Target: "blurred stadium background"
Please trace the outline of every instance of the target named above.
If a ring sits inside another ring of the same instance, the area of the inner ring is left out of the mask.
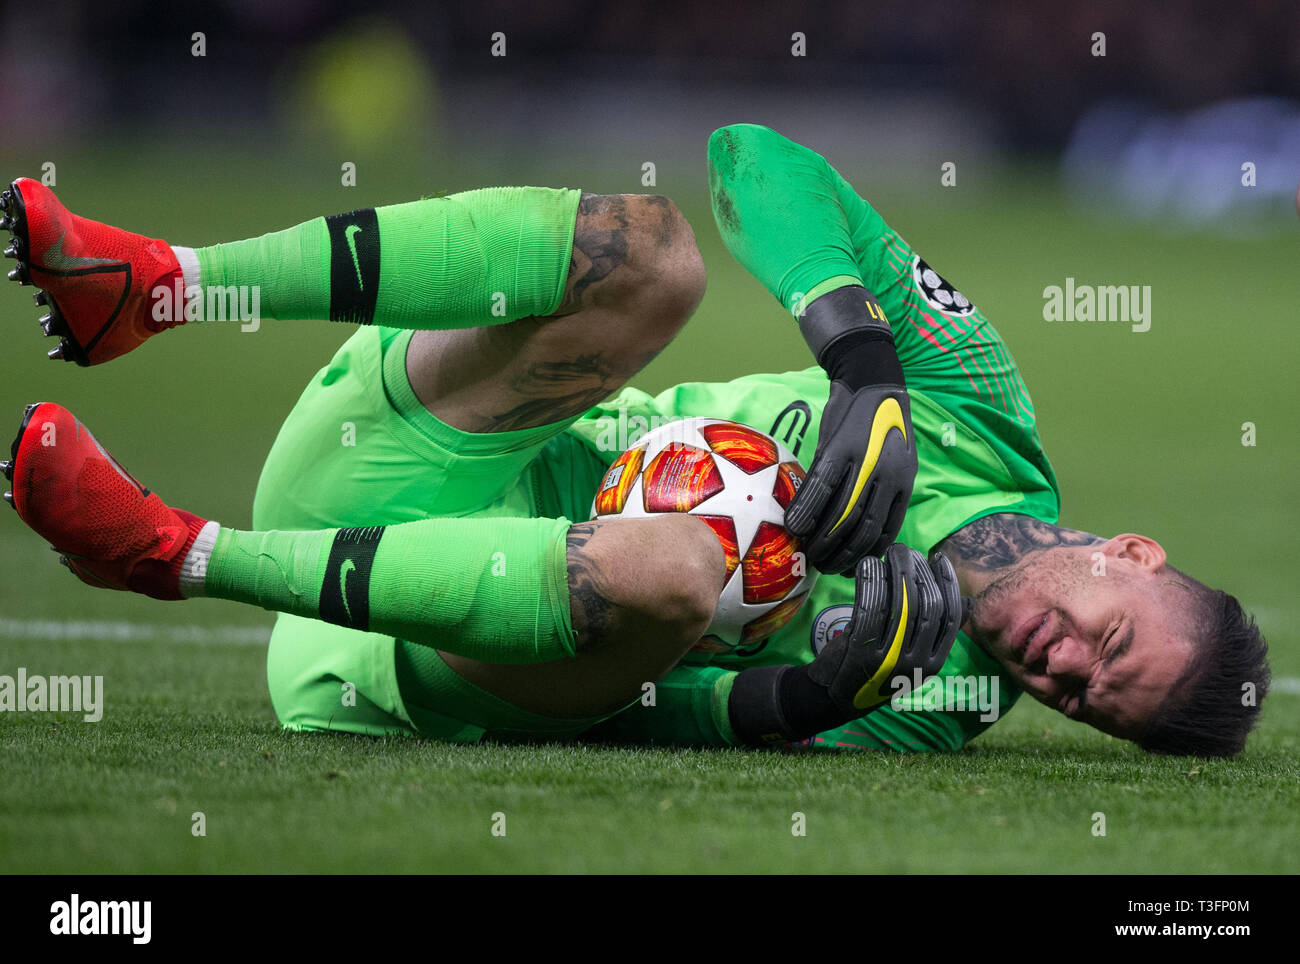
[[[1264,625],[1282,686],[1264,715],[1272,746],[1294,752],[1300,730],[1295,584],[1299,418],[1296,400],[1296,189],[1300,176],[1300,6],[1281,0],[1155,5],[1089,0],[1071,5],[943,0],[790,3],[761,15],[679,1],[418,4],[236,0],[167,4],[50,1],[4,7],[0,89],[6,91],[0,169],[6,179],[54,170],[58,195],[78,213],[190,246],[251,236],[322,214],[498,183],[532,183],[671,195],[692,220],[710,273],[710,290],[694,322],[636,383],[653,391],[681,381],[805,367],[810,361],[792,323],[723,250],[708,209],[703,146],[713,128],[735,120],[764,123],[823,152],[926,258],[982,307],[1007,340],[1025,375],[1064,494],[1063,523],[1104,534],[1135,530],[1161,539],[1177,566],[1239,595]],[[45,361],[30,289],[0,288],[4,352],[0,425],[39,398],[65,403],[149,486],[228,525],[247,526],[259,465],[300,389],[352,330],[326,324],[266,323],[254,334],[233,325],[183,328],[108,366],[86,370]],[[211,601],[173,608],[77,586],[29,531],[10,518],[0,520],[0,653],[46,672],[117,672],[140,709],[186,711],[194,694],[189,661],[170,641],[264,640],[271,615]],[[1078,282],[1152,286],[1152,328],[1044,322],[1043,288]],[[217,686],[265,724],[272,718],[256,646],[221,656]],[[956,185],[941,186],[941,164],[955,164]],[[356,187],[340,183],[344,163],[356,164]],[[1256,424],[1257,445],[1243,446],[1244,422]],[[0,719],[0,733],[37,724]],[[505,56],[492,56],[495,33],[504,34]],[[1044,724],[1029,707],[1023,733]]]

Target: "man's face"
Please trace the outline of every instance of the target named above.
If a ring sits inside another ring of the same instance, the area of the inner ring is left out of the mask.
[[[999,660],[1020,686],[1042,703],[1115,736],[1135,739],[1189,662],[1193,651],[1179,608],[1191,600],[1168,572],[1162,547],[1146,537],[1126,534],[1096,545],[1057,548],[1032,554],[977,595],[972,616],[975,639]]]

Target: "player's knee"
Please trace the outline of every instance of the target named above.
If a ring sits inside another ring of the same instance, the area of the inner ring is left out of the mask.
[[[596,649],[630,633],[649,636],[662,645],[679,644],[683,650],[699,639],[712,620],[726,571],[721,545],[705,523],[692,517],[670,513],[650,519],[619,520],[598,524],[580,524],[570,528],[568,558],[571,611],[580,649]]]
[[[710,528],[699,519],[683,514],[666,516],[654,521],[662,527],[657,534],[660,539],[660,584],[657,605],[652,599],[649,608],[656,617],[664,619],[684,638],[693,643],[702,635],[712,621],[722,587],[725,570],[725,561],[720,544]]]
[[[580,212],[574,247],[607,275],[592,294],[594,305],[615,310],[640,334],[641,349],[662,347],[677,333],[702,299],[706,282],[705,270],[691,226],[677,206],[667,197],[655,195],[592,196]]]
[[[697,307],[704,294],[707,279],[704,266],[691,225],[674,202],[663,195],[636,196],[633,208],[638,228],[630,254],[635,263],[645,296],[652,300],[657,310],[649,317],[675,333]]]

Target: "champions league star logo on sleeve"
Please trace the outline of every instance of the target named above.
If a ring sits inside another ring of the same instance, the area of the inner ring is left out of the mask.
[[[954,315],[966,315],[976,310],[971,302],[917,255],[913,265],[913,275],[915,286],[924,297],[929,305],[939,311]]]

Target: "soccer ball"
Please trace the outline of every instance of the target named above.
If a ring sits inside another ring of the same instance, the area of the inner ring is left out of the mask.
[[[668,512],[686,512],[708,524],[723,547],[727,574],[713,621],[695,650],[721,653],[753,644],[774,633],[796,614],[816,580],[816,571],[807,565],[798,540],[784,527],[784,512],[806,475],[794,456],[771,436],[735,421],[695,417],[667,422],[647,434],[621,454],[605,474],[593,502],[592,518],[645,518]]]

